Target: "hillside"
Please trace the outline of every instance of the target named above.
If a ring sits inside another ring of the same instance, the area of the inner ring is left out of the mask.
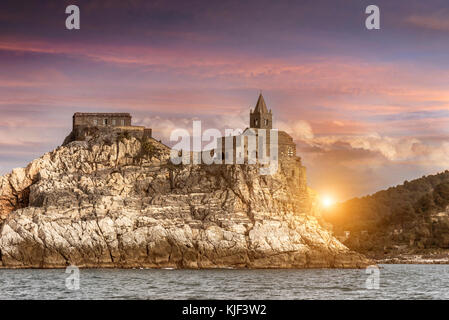
[[[173,165],[169,160],[170,149],[154,139],[144,139],[112,132],[89,134],[84,141],[66,141],[64,145],[32,162],[26,168],[18,169],[0,178],[0,266],[10,268],[57,268],[73,264],[80,267],[143,268],[266,268],[362,267],[372,263],[365,257],[348,249],[319,224],[317,217],[319,208],[317,195],[305,185],[305,178],[295,182],[282,170],[272,176],[260,176],[257,165]]]
[[[333,225],[334,231],[350,248],[374,256],[380,256],[385,254],[393,256],[402,253],[444,252],[449,246],[449,221],[447,207],[449,203],[449,170],[438,174],[426,176],[412,181],[406,181],[401,185],[380,191],[372,195],[353,199],[337,205],[323,213],[324,218]],[[345,236],[345,231],[350,231],[349,237]]]

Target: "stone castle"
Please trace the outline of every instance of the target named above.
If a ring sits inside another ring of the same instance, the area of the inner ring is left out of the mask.
[[[244,163],[248,163],[248,136],[255,136],[257,142],[265,136],[265,150],[259,150],[259,143],[256,144],[256,148],[251,156],[257,158],[258,153],[265,154],[270,157],[270,130],[273,129],[273,115],[271,109],[268,110],[266,103],[262,94],[260,94],[257,101],[255,108],[250,110],[249,128],[248,126],[241,135],[221,137],[217,143],[218,147],[222,154],[216,154],[223,159],[230,159],[230,163],[238,163],[237,158],[244,157]],[[115,130],[127,133],[138,138],[152,138],[152,129],[141,126],[136,126],[132,125],[132,116],[128,113],[75,113],[73,116],[73,126],[71,135],[66,140],[64,144],[69,141],[82,140],[94,131]],[[280,169],[300,185],[305,185],[305,167],[302,166],[300,157],[296,156],[296,146],[291,136],[284,131],[278,130],[278,148],[277,146],[278,156],[274,155],[274,159],[279,160]]]
[[[84,126],[105,126],[103,127],[112,126],[131,126],[131,122],[132,118],[129,113],[75,113],[73,116],[73,129]]]
[[[268,110],[266,103],[262,94],[260,94],[257,101],[254,111],[250,109],[250,120],[249,127],[246,128],[241,135],[223,137],[219,139],[218,148],[222,150],[221,159],[230,159],[230,163],[237,163],[237,158],[244,157],[244,164],[248,161],[248,138],[250,136],[255,136],[256,146],[255,150],[252,150],[253,154],[252,157],[257,159],[258,152],[270,157],[270,146],[271,142],[270,135],[270,130],[273,129],[272,125],[273,117],[271,109]],[[297,183],[298,186],[306,185],[305,181],[306,177],[305,172],[305,168],[301,162],[301,158],[296,155],[296,145],[290,135],[286,132],[281,130],[277,130],[278,136],[277,147],[278,155],[271,158],[278,160],[281,170],[289,177],[291,177],[293,183]],[[261,144],[265,150],[259,150],[259,140],[261,141]]]
[[[108,131],[113,130],[121,132],[127,132],[127,134],[140,138],[152,138],[152,129],[141,126],[132,125],[132,116],[128,113],[80,113],[78,112],[73,115],[72,133],[64,140],[64,145],[69,142],[77,140],[84,140],[86,136],[90,135],[95,131]]]
[[[247,136],[254,135],[259,138],[263,130],[267,135],[266,142],[267,146],[266,151],[268,156],[270,152],[269,146],[270,142],[269,135],[272,128],[272,111],[268,109],[262,94],[260,94],[254,110],[250,109],[250,126],[246,128],[240,136],[229,136],[221,138],[221,144],[223,152],[223,158],[227,157],[226,152],[230,153],[231,151],[234,159],[239,156],[236,149],[240,146],[239,142],[241,136]],[[296,160],[296,146],[291,136],[284,131],[278,130],[278,154],[280,160]],[[226,145],[226,139],[232,139],[233,141]],[[233,146],[230,149],[229,146]]]

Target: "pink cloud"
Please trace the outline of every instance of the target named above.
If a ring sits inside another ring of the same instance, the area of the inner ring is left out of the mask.
[[[49,64],[36,63],[25,69],[18,66],[12,74],[0,74],[0,110],[18,105],[25,105],[38,110],[43,107],[65,119],[63,123],[49,123],[44,120],[24,119],[22,115],[9,114],[0,120],[0,135],[7,137],[12,145],[27,147],[27,142],[36,143],[42,139],[49,145],[56,145],[62,142],[64,132],[69,130],[71,110],[78,108],[95,111],[127,111],[140,114],[135,117],[136,122],[153,128],[156,136],[167,142],[171,130],[178,127],[190,129],[192,118],[207,119],[207,127],[226,128],[243,128],[247,125],[249,108],[254,106],[258,89],[263,89],[269,106],[274,112],[276,126],[290,133],[301,146],[297,149],[314,176],[325,171],[329,184],[348,186],[345,194],[356,194],[364,183],[370,184],[361,192],[372,190],[373,172],[403,163],[431,167],[448,165],[448,146],[445,139],[431,144],[417,135],[447,132],[447,118],[440,116],[412,119],[374,120],[381,116],[393,116],[409,112],[436,111],[447,110],[449,105],[449,90],[441,84],[449,77],[448,70],[402,63],[375,62],[361,59],[350,59],[333,56],[321,57],[302,56],[282,59],[233,51],[199,50],[186,47],[181,52],[173,48],[127,47],[84,43],[79,45],[5,39],[0,45],[0,49],[13,53],[41,53],[74,58],[73,66],[67,65],[57,68]],[[42,128],[52,128],[62,135],[41,137]],[[102,72],[87,74],[92,63],[96,64]],[[86,74],[76,72],[79,66],[87,68]]]
[[[416,15],[412,15],[408,17],[407,17],[405,21],[409,24],[419,27],[432,30],[445,31],[449,31],[449,22],[446,16],[442,17],[443,16],[435,16],[437,15],[430,16]]]

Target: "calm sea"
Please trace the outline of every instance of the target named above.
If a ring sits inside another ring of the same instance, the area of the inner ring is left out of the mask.
[[[63,270],[0,270],[0,299],[7,299],[449,299],[449,265],[381,265],[379,276],[379,289],[367,289],[367,279],[370,286],[376,287],[372,277],[377,276],[376,272],[369,274],[364,270],[325,269],[303,270],[138,270],[81,269],[79,275],[79,289],[73,280],[76,275],[67,273]]]

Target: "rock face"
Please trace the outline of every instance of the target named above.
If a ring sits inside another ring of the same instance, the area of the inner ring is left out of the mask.
[[[110,133],[111,135],[92,136],[83,141],[70,142],[32,162],[26,169],[17,169],[0,179],[0,266],[11,268],[47,268],[64,267],[71,264],[82,267],[220,268],[224,267],[255,268],[363,267],[371,263],[368,259],[348,249],[321,226],[317,218],[317,196],[304,184],[298,188],[282,170],[271,176],[260,176],[256,165],[173,165],[169,160],[170,149],[153,139],[144,140]]]

